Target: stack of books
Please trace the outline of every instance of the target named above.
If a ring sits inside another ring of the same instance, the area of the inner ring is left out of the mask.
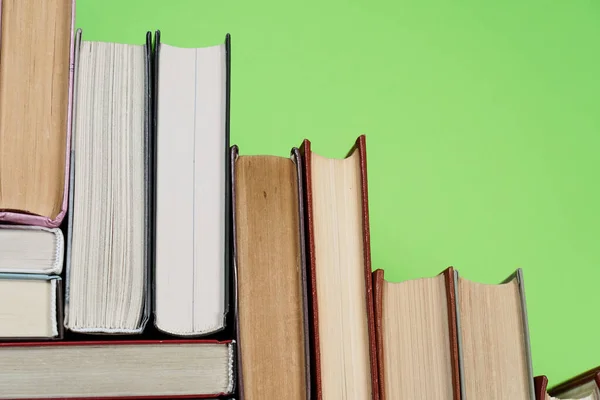
[[[343,160],[313,153],[311,141],[291,145],[289,156],[247,155],[230,141],[231,40],[205,48],[181,48],[162,43],[160,32],[147,32],[138,45],[86,41],[81,30],[73,31],[75,6],[72,0],[22,1],[2,2],[0,66],[0,399],[175,398],[328,400],[465,399],[491,400],[600,399],[600,370],[595,369],[548,390],[545,376],[533,377],[523,276],[520,269],[498,285],[468,281],[451,266],[436,276],[402,282],[390,282],[371,265],[366,138],[360,135]]]

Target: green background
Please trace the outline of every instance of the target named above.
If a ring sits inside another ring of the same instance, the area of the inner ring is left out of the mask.
[[[83,39],[143,44],[147,30],[161,29],[163,43],[185,47],[197,47],[221,43],[227,31],[232,34],[232,144],[238,144],[242,154],[272,154],[284,156],[305,137],[311,139],[315,152],[332,157],[342,157],[361,133],[367,135],[373,267],[386,269],[386,279],[396,281],[434,275],[452,264],[467,279],[496,284],[521,266],[524,273],[535,374],[547,374],[551,384],[600,364],[599,330],[600,272],[600,3],[592,0],[550,1],[496,1],[390,0],[386,1],[326,0],[294,2],[278,0],[213,1],[191,0],[78,0],[76,26],[83,28]]]

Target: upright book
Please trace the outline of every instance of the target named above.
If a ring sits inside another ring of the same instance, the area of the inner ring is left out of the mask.
[[[75,90],[71,180],[71,200],[68,238],[66,311],[65,326],[72,331],[86,333],[141,333],[150,315],[150,280],[149,201],[152,184],[150,180],[150,129],[151,35],[148,31],[145,45],[135,45],[86,41],[82,40],[82,31],[78,30],[76,39],[75,74]]]
[[[478,399],[495,400],[535,400],[522,272],[518,270],[501,284],[485,284],[469,281],[461,277],[451,266],[438,276],[395,283],[385,281],[382,269],[374,272],[374,290],[380,390],[380,399],[426,399],[433,398],[443,400]]]
[[[519,268],[500,284],[484,284],[467,280],[457,275],[456,282],[456,294],[458,330],[458,340],[460,355],[461,381],[463,398],[495,400],[507,399],[516,400],[535,400],[524,286],[522,272]]]
[[[251,156],[239,155],[237,146],[233,146],[231,155],[234,233],[234,258],[237,280],[237,321],[239,394],[246,400],[259,400],[264,398],[310,400],[310,365],[308,324],[307,281],[305,257],[302,175],[302,161],[297,149],[293,149],[290,157],[255,155]]]
[[[379,269],[373,272],[373,278],[378,361],[379,370],[380,400],[415,399],[461,400],[455,283],[456,275],[455,270],[451,267],[435,277],[417,279],[396,283],[389,282],[384,279],[384,271]]]
[[[155,33],[155,89],[154,93],[155,143],[154,173],[155,187],[153,203],[154,213],[154,322],[158,329],[169,334],[186,337],[207,335],[224,329],[229,305],[229,275],[231,246],[230,229],[231,222],[229,136],[229,101],[231,48],[229,34],[222,44],[199,48],[185,48],[172,46],[161,42],[160,32]]]
[[[65,215],[68,201],[69,151],[71,127],[71,110],[73,67],[73,48],[72,44],[75,8],[75,0],[35,0],[29,1],[5,0],[0,3],[1,11],[0,60],[0,163],[0,222],[9,222],[50,227],[59,227]]]
[[[318,400],[352,400],[379,399],[379,394],[375,339],[370,246],[366,148],[366,136],[360,136],[345,159],[326,158],[312,152],[310,141],[305,140],[300,150],[303,154],[308,254],[311,319],[314,383],[314,398]]]

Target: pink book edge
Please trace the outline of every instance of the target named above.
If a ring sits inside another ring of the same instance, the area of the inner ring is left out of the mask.
[[[17,224],[34,225],[52,228],[56,228],[62,223],[67,211],[69,191],[69,178],[72,124],[72,116],[74,65],[74,43],[75,13],[76,9],[75,4],[76,0],[72,0],[71,11],[70,57],[69,66],[69,81],[68,96],[67,123],[66,151],[65,156],[65,173],[63,199],[61,210],[54,220],[44,216],[8,211],[0,211],[0,222],[9,222]],[[2,0],[0,0],[0,25],[1,27],[2,5]],[[0,44],[1,42],[1,28],[0,30]]]

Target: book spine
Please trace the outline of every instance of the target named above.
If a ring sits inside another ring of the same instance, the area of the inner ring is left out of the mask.
[[[530,389],[530,398],[533,400],[536,398],[534,380],[531,352],[530,337],[528,323],[528,318],[523,277],[522,269],[519,268],[515,273],[518,281],[519,287],[519,292],[522,309],[523,335],[524,342],[524,346],[526,351],[528,380]]]
[[[225,158],[225,199],[225,225],[224,229],[225,237],[225,250],[224,259],[225,271],[224,316],[224,327],[227,326],[227,317],[230,312],[230,308],[235,300],[232,296],[231,289],[233,285],[232,279],[233,259],[234,254],[233,243],[234,238],[233,229],[233,205],[232,186],[228,183],[232,182],[233,170],[233,164],[230,159],[230,116],[231,76],[231,35],[227,34],[225,38],[225,119]]]
[[[71,258],[72,248],[73,226],[73,210],[68,214],[67,223],[66,245],[65,266],[65,286],[64,317],[64,326],[68,326],[70,291]],[[72,112],[75,116],[76,110],[76,102],[75,97],[77,93],[78,85],[78,76],[79,54],[82,37],[82,29],[77,29],[74,40],[73,77],[73,94],[74,98],[72,106]],[[68,208],[74,210],[75,170],[74,166],[75,158],[75,147],[70,145],[69,174],[69,182],[70,182],[68,194],[69,200],[69,204]],[[74,116],[73,118],[72,127],[74,132],[75,128]],[[73,132],[72,137],[75,141],[74,133]]]
[[[370,360],[370,366],[372,386],[372,400],[379,400],[379,388],[377,366],[377,356],[374,309],[372,287],[372,268],[371,263],[370,240],[369,208],[368,197],[367,161],[366,150],[366,139],[365,135],[361,135],[357,140],[355,145],[359,152],[360,160],[362,199],[363,244],[364,263],[365,269],[364,273],[365,277],[368,328],[369,338]]]
[[[535,390],[536,400],[545,400],[547,394],[546,390],[547,388],[548,380],[546,376],[540,375],[542,376],[537,376],[534,378],[534,382]]]
[[[386,400],[385,389],[384,348],[383,331],[383,294],[384,270],[378,269],[372,273],[373,289],[374,315],[375,332],[376,338],[377,362],[377,366],[379,390],[379,400]]]
[[[461,400],[461,375],[459,358],[460,358],[458,334],[458,324],[456,298],[456,275],[453,267],[449,267],[443,272],[446,285],[446,294],[447,298],[449,331],[450,347],[451,354],[453,391],[453,400]]]
[[[306,234],[306,243],[308,267],[308,284],[309,310],[311,318],[309,319],[310,333],[310,345],[312,356],[312,370],[311,372],[313,385],[312,392],[312,397],[317,400],[322,400],[322,390],[320,348],[319,329],[318,302],[316,283],[316,268],[313,212],[312,189],[311,144],[309,140],[304,140],[299,150],[304,164],[304,197],[305,213],[304,218]]]
[[[360,157],[362,212],[363,250],[364,260],[365,296],[367,315],[371,388],[371,400],[379,400],[379,392],[377,356],[373,301],[369,217],[366,148],[366,137],[361,134],[348,154],[358,151]],[[312,314],[311,323],[311,345],[313,356],[314,383],[315,383],[314,395],[317,400],[322,400],[322,388],[320,354],[318,300],[316,285],[316,268],[313,210],[312,187],[311,148],[310,141],[305,140],[299,150],[303,156],[304,167],[305,189],[306,222],[309,274],[310,309]]]
[[[310,343],[309,340],[310,336],[309,315],[309,301],[307,260],[305,220],[304,219],[305,213],[304,176],[304,166],[300,152],[296,147],[291,150],[291,157],[296,166],[296,170],[298,193],[298,212],[300,247],[300,258],[302,287],[303,311],[303,326],[305,342],[304,345],[305,364],[306,396],[307,400],[312,399]]]
[[[232,206],[232,227],[233,267],[233,278],[234,284],[233,303],[235,318],[235,335],[238,345],[236,348],[236,357],[237,386],[238,396],[242,400],[244,399],[244,381],[242,371],[242,358],[240,342],[241,337],[240,332],[238,294],[237,252],[236,215],[235,206]],[[239,154],[238,147],[235,145],[231,147],[230,154],[230,166],[231,174],[230,178],[232,205],[236,205],[235,174],[235,164]]]

